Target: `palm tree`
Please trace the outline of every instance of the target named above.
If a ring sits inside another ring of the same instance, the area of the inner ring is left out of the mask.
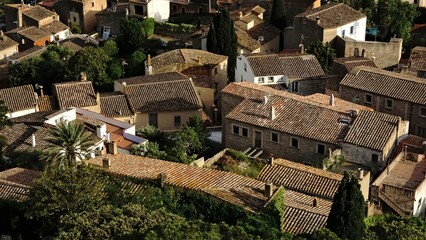
[[[43,159],[48,162],[50,166],[62,169],[67,167],[70,168],[74,168],[76,165],[78,160],[84,159],[86,154],[90,153],[90,147],[93,147],[94,141],[92,134],[84,129],[84,125],[80,123],[74,121],[70,122],[65,121],[58,124],[56,128],[52,128],[50,131],[51,136],[47,137],[45,140],[51,144],[46,150]]]

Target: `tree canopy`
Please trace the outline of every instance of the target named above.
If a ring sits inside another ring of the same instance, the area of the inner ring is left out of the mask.
[[[331,47],[330,46],[328,42],[324,44],[320,41],[316,41],[311,44],[307,49],[307,53],[309,53],[315,55],[315,56],[319,62],[325,73],[331,73],[333,60],[335,59],[336,55],[335,50]]]
[[[286,14],[285,9],[284,0],[273,0],[271,14],[271,24],[282,30],[286,27],[287,27],[286,18]]]
[[[215,15],[208,34],[207,41],[207,47],[208,51],[214,53],[223,55],[228,56],[228,67],[227,71],[229,80],[234,82],[235,76],[235,71],[237,52],[237,38],[234,27],[234,22],[230,19],[228,11],[222,10],[215,14]]]
[[[327,228],[343,239],[362,239],[365,232],[364,214],[365,208],[364,199],[360,190],[360,186],[357,178],[351,176],[351,179],[346,171],[333,200],[333,204],[327,221]]]

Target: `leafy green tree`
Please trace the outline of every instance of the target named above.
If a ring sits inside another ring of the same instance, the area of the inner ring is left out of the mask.
[[[42,152],[40,151],[14,151],[12,157],[11,155],[11,159],[7,159],[0,160],[0,171],[6,169],[17,167],[31,169],[40,171],[44,169],[44,163],[41,159]]]
[[[147,58],[147,57],[143,52],[139,51],[136,51],[131,54],[129,59],[128,62],[128,67],[126,72],[126,76],[130,77],[135,76],[139,76],[144,74],[145,72],[145,67],[144,63]]]
[[[9,64],[8,74],[8,78],[9,82],[12,87],[16,86],[20,86],[28,84],[35,84],[35,79],[39,71],[38,68],[39,62],[41,61],[40,58],[31,58],[18,62],[20,63],[13,64]]]
[[[336,54],[334,49],[330,47],[329,43],[328,42],[324,44],[320,41],[315,41],[317,42],[314,42],[308,47],[307,52],[308,53],[315,55],[315,56],[318,60],[325,73],[331,73],[332,64],[334,59],[336,58]]]
[[[286,14],[285,9],[284,0],[273,0],[271,14],[271,24],[282,30],[286,27],[287,27],[286,18]]]
[[[350,177],[346,172],[333,199],[333,204],[327,222],[327,228],[343,239],[362,239],[365,232],[365,227],[364,218],[365,214],[364,199],[360,190],[360,186],[356,177]]]
[[[75,81],[79,77],[82,72],[85,72],[88,80],[92,82],[96,90],[106,90],[105,85],[111,84],[106,73],[107,67],[107,63],[112,59],[100,48],[95,48],[90,46],[84,48],[76,53],[70,58],[69,62],[68,67]]]
[[[159,144],[155,142],[149,142],[145,145],[135,145],[137,144],[132,145],[131,149],[130,150],[130,154],[134,155],[143,156],[151,158],[160,159],[166,159],[167,157],[167,155],[165,151],[161,151],[159,147]]]
[[[235,78],[235,71],[237,52],[237,37],[235,32],[234,25],[233,21],[230,19],[229,14],[226,10],[222,10],[215,14],[213,21],[213,24],[211,25],[207,40],[207,49],[211,52],[223,55],[228,56],[228,67],[227,71],[229,80],[234,82]]]
[[[377,25],[382,26],[388,31],[384,33],[384,40],[386,41],[395,35],[402,38],[406,41],[409,39],[410,35],[411,27],[415,18],[417,17],[416,5],[404,1],[398,0],[379,0],[377,4],[377,12],[375,22]]]
[[[153,35],[155,27],[155,19],[153,18],[146,18],[142,21],[142,25],[145,31],[147,39],[148,38],[149,38]]]
[[[422,240],[426,238],[426,225],[425,221],[420,218],[412,217],[403,218],[398,216],[392,215],[381,215],[369,217],[365,220],[367,227],[367,231],[364,238],[366,240],[378,240],[382,239],[395,240],[403,239],[418,240]]]
[[[203,148],[205,148],[208,140],[208,138],[211,134],[206,128],[204,125],[202,120],[200,116],[196,115],[192,116],[194,117],[190,117],[188,122],[187,122],[186,126],[190,127],[198,134],[199,138],[199,139],[203,145]]]
[[[197,155],[204,147],[197,132],[192,128],[188,126],[185,126],[178,131],[173,133],[169,137],[168,141],[169,143],[167,148],[168,150],[167,154],[170,161],[174,161],[183,163],[188,164],[195,160]]]
[[[154,126],[148,125],[147,125],[143,127],[136,131],[136,135],[154,142],[160,142],[163,140],[164,136],[164,135],[159,129]]]
[[[340,240],[340,238],[333,232],[326,228],[322,228],[320,229],[319,229],[310,234],[302,234],[297,236],[292,239],[294,240]]]
[[[103,51],[111,58],[113,58],[117,57],[118,53],[119,53],[119,49],[116,42],[114,40],[110,39],[108,39],[104,44],[102,47]]]
[[[345,162],[343,155],[333,155],[335,156],[325,158],[322,163],[322,168],[327,170],[328,171],[334,172],[338,171],[339,167]]]
[[[108,66],[107,71],[108,75],[111,80],[116,80],[122,77],[123,75],[123,68],[121,64],[117,61],[113,61],[108,64]]]
[[[94,143],[93,135],[90,132],[86,131],[83,124],[74,121],[70,122],[62,122],[50,130],[50,136],[44,139],[51,145],[45,149],[45,154],[41,157],[53,168],[60,169],[75,168],[78,160],[83,160],[87,154],[91,152],[91,148]]]
[[[80,164],[77,172],[71,169],[67,169],[60,171],[53,169],[48,171],[44,171],[36,181],[29,194],[28,200],[26,204],[26,216],[42,224],[39,229],[42,235],[47,236],[54,234],[57,230],[59,222],[62,217],[72,213],[93,212],[101,206],[105,204],[106,195],[104,192],[106,178],[98,170]]]
[[[130,53],[143,47],[143,43],[147,36],[145,29],[142,23],[138,19],[134,18],[123,18],[120,23],[120,33],[117,39],[120,51],[126,54]]]

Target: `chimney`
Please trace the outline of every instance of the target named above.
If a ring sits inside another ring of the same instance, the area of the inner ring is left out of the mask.
[[[332,106],[335,106],[335,99],[334,94],[331,94],[330,98],[330,102],[328,103]]]
[[[361,180],[363,179],[364,175],[364,170],[362,168],[358,168],[358,179]]]
[[[116,155],[118,153],[117,148],[117,143],[114,141],[107,143],[107,152],[112,155]]]
[[[272,153],[268,156],[270,156],[270,165],[274,165],[274,159],[275,161],[274,156]]]
[[[275,119],[276,118],[276,114],[275,107],[273,106],[271,106],[270,111],[270,119],[271,121]]]
[[[98,92],[96,92],[96,99],[97,105],[100,105],[100,93]]]
[[[126,82],[122,82],[123,89],[123,93],[126,94],[126,90],[127,84]]]
[[[36,141],[35,134],[33,134],[31,135],[32,143],[32,147],[35,147],[36,145]]]
[[[23,22],[22,11],[23,1],[21,1],[21,7],[20,5],[17,9],[17,27],[19,28],[23,26],[22,23]]]
[[[103,168],[108,169],[111,167],[111,162],[109,158],[106,157],[102,159],[102,164]]]
[[[299,44],[300,52],[302,54],[304,54],[305,53],[304,44],[300,43],[302,44]]]
[[[166,177],[167,177],[165,173],[160,173],[159,176],[160,182],[160,186],[163,187],[164,187],[166,179]]]
[[[39,87],[40,91],[40,96],[43,97],[44,97],[43,86],[40,85]]]
[[[317,197],[314,197],[313,200],[313,205],[311,206],[316,207],[318,206],[318,201]]]
[[[273,185],[272,183],[268,181],[269,182],[265,183],[265,187],[264,196],[268,198],[272,197],[273,193]]]
[[[242,18],[243,16],[243,12],[241,10],[239,13],[239,18]]]
[[[200,64],[202,64],[202,57],[200,56],[198,56],[197,62]]]
[[[267,96],[263,96],[262,101],[262,105],[266,105],[268,101],[268,97]]]
[[[321,24],[320,23],[320,17],[318,16],[317,15],[316,20],[317,25]]]
[[[150,54],[148,54],[147,59],[145,62],[145,75],[152,75],[152,69],[151,58]]]
[[[87,76],[86,72],[80,72],[80,81],[87,81]]]

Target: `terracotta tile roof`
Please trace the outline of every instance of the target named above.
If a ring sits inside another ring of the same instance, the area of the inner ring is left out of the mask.
[[[290,161],[282,159],[274,159],[273,164],[264,166],[257,179],[265,182],[270,181],[275,185],[282,185],[286,190],[288,189],[304,193],[310,195],[332,200],[337,190],[343,176],[342,175],[330,172]]]
[[[59,83],[53,84],[53,90],[56,97],[58,101],[59,108],[62,109],[72,107],[82,107],[93,106],[97,105],[96,95],[91,82],[89,81],[83,81],[79,82],[73,82]]]
[[[379,112],[367,111],[361,110],[357,115],[348,132],[344,139],[344,141],[355,145],[381,151],[383,150],[392,133],[396,128],[400,120],[400,117],[392,115]]]
[[[127,85],[125,93],[132,109],[133,113],[142,112],[150,112],[169,111],[192,110],[202,108],[202,104],[199,96],[191,80],[187,78],[184,80],[165,80],[160,82],[156,82],[133,85]]]
[[[41,29],[34,26],[29,26],[31,27],[26,27],[16,28],[11,30],[5,33],[10,37],[12,35],[18,34],[29,39],[33,41],[38,41],[41,39],[49,37],[52,35],[51,33]]]
[[[347,128],[337,121],[341,118],[347,118],[348,114],[343,113],[322,107],[315,106],[306,102],[298,101],[293,99],[280,96],[269,96],[266,104],[263,105],[261,100],[247,99],[243,101],[233,110],[225,118],[253,125],[290,134],[333,144],[338,144],[339,140],[343,139],[346,129]],[[272,120],[270,117],[271,107],[274,105],[276,117]]]
[[[256,40],[258,39],[253,39],[248,33],[248,32],[240,28],[236,28],[236,33],[238,41],[238,44],[244,48],[247,49],[252,52],[261,47],[261,44]]]
[[[24,141],[34,133],[37,130],[26,125],[21,123],[22,124],[14,124],[11,126],[7,126],[0,130],[0,135],[4,136],[6,139],[6,143],[4,149],[4,153],[7,157],[8,156],[12,155],[13,151]]]
[[[350,57],[346,57],[338,58],[334,59],[334,62],[339,63],[345,66],[348,73],[349,72],[353,69],[353,68],[361,66],[365,66],[373,68],[377,68],[377,66],[373,60],[368,58],[362,57],[357,57],[354,56]]]
[[[38,21],[51,17],[56,16],[57,14],[42,7],[37,5],[33,6],[31,6],[30,9],[24,9],[23,13],[22,14],[33,19]]]
[[[326,76],[321,66],[318,61],[314,55],[300,55],[298,56],[280,56],[280,59],[285,70],[284,73],[290,79],[312,78]]]
[[[8,200],[11,201],[15,201],[19,202],[24,201],[28,198],[28,195],[30,191],[30,187],[24,185],[11,182],[1,179],[0,180],[0,199]]]
[[[277,54],[247,54],[246,57],[251,67],[255,77],[260,76],[265,76],[284,75],[285,70],[286,70],[282,62],[278,56]]]
[[[318,17],[320,18],[320,22],[318,25],[324,29],[335,28],[342,26],[366,17],[364,14],[342,3],[330,3],[317,8],[315,8],[295,16],[295,18],[305,18],[311,21],[316,22]]]
[[[316,198],[317,204],[314,208],[313,203],[315,198],[311,196],[294,191],[285,189],[285,202],[284,223],[282,227],[282,231],[288,232],[295,235],[302,233],[311,233],[316,230],[325,227],[332,204],[332,200],[327,200]]]
[[[353,88],[367,92],[369,92],[389,97],[419,104],[426,105],[426,82],[424,79],[384,70],[366,67],[357,67],[351,71],[351,73],[347,74],[339,85]]]
[[[415,46],[417,47],[413,48],[410,56],[408,70],[409,73],[414,75],[417,76],[418,72],[421,70],[426,71],[426,47]]]
[[[51,111],[57,109],[58,109],[57,103],[55,97],[53,96],[45,95],[43,96],[39,96],[38,99],[38,105],[39,111]]]
[[[28,125],[43,125],[46,119],[46,117],[58,111],[56,111],[50,110],[52,111],[41,111],[25,115],[11,119],[13,123],[17,124],[18,123],[24,123]]]
[[[418,136],[412,135],[408,135],[403,139],[399,142],[398,147],[397,147],[392,155],[391,159],[392,159],[398,156],[401,152],[405,151],[405,147],[407,151],[409,153],[424,154],[426,152],[423,148],[423,143],[426,142],[426,138],[423,138]]]
[[[32,84],[15,87],[3,89],[0,89],[0,101],[4,101],[5,104],[8,108],[10,112],[14,112],[22,110],[34,108],[37,100],[36,99],[34,90],[32,85],[30,85]]]
[[[20,184],[27,186],[32,186],[34,182],[35,179],[39,177],[40,173],[40,172],[33,170],[17,167],[10,169],[0,172],[0,179],[15,183]]]
[[[340,98],[339,87],[339,85],[341,81],[343,78],[343,76],[337,75],[327,75],[326,80],[325,94],[330,96],[333,94],[336,98]]]
[[[4,50],[11,47],[16,46],[20,45],[19,44],[13,40],[2,33],[1,32],[0,39],[0,50]]]
[[[50,23],[43,26],[41,26],[41,30],[42,29],[53,34],[55,34],[68,30],[69,28],[68,26],[64,24],[59,21],[54,21]]]
[[[373,109],[369,107],[361,105],[359,105],[355,103],[343,100],[336,97],[334,98],[335,106],[332,107],[333,109],[334,110],[342,112],[346,112],[350,110],[356,110],[354,109],[360,110],[364,110],[373,111]],[[325,105],[329,105],[330,103],[330,96],[323,94],[319,93],[315,93],[315,94],[305,96],[304,99],[308,101],[313,102],[319,103]]]
[[[252,28],[248,30],[248,34],[255,40],[258,40],[261,35],[264,39],[261,43],[262,45],[267,43],[280,35],[282,31],[278,28],[273,25],[266,22],[261,22]]]
[[[116,93],[101,94],[100,101],[101,114],[103,114],[108,117],[119,117],[132,116],[134,115],[131,109],[126,97],[123,93],[118,92],[114,92]]]
[[[165,183],[167,184],[183,188],[201,191],[228,202],[235,205],[240,206],[250,211],[257,212],[262,209],[268,200],[264,195],[264,183],[260,181],[235,174],[211,169],[195,167],[178,163],[124,154],[120,154],[102,156],[86,161],[91,164],[102,166],[102,159],[106,157],[110,159],[111,163],[109,171],[115,174],[123,175],[141,179],[158,179],[160,174],[166,174]]]
[[[187,77],[191,78],[195,86],[198,87],[208,88],[215,89],[215,80],[213,76],[209,76],[193,75],[187,75]]]
[[[122,78],[115,81],[121,84],[125,82],[127,86],[132,85],[136,85],[150,83],[154,83],[166,81],[187,80],[188,78],[187,76],[178,72],[168,72],[164,73],[160,73],[151,75],[144,75],[127,78]]]
[[[174,71],[177,64],[212,65],[216,65],[223,61],[227,59],[227,56],[220,55],[201,50],[193,49],[179,49],[175,50],[169,51],[159,55],[152,58],[151,62],[154,73],[159,73],[163,72]],[[201,62],[197,62],[200,58]]]

